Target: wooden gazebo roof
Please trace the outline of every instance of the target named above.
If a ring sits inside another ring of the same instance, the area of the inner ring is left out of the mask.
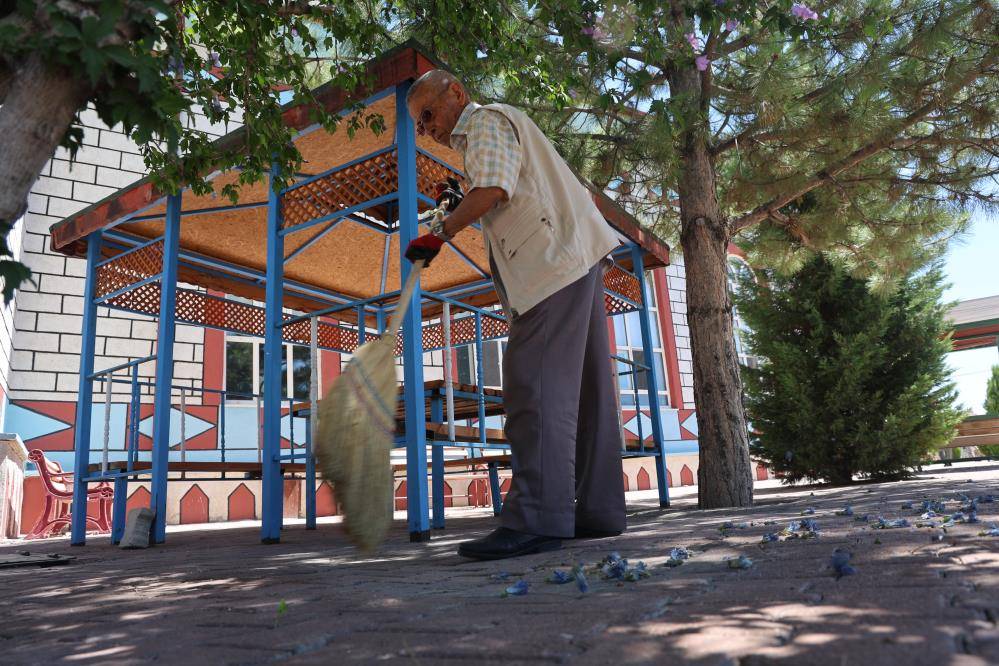
[[[370,62],[371,87],[349,93],[329,85],[317,89],[317,98],[330,112],[339,112],[356,100],[369,100],[368,111],[382,115],[386,129],[379,135],[364,127],[350,139],[344,130],[331,134],[312,125],[305,106],[288,106],[283,113],[286,125],[299,131],[294,141],[305,160],[300,180],[348,165],[322,179],[289,189],[281,199],[286,226],[325,216],[396,190],[397,168],[394,144],[396,111],[395,86],[442,65],[409,42]],[[224,185],[234,182],[240,174],[229,171],[212,177],[213,193],[199,197],[188,191],[183,196],[180,250],[205,262],[180,261],[180,278],[183,282],[263,301],[263,282],[240,275],[240,267],[261,276],[266,270],[267,182],[242,187],[236,205],[218,195]],[[394,219],[388,206],[380,204],[341,222],[320,225],[285,236],[285,279],[291,283],[353,299],[369,298],[400,289],[398,233],[387,233]],[[97,229],[111,229],[140,243],[163,235],[166,193],[157,190],[146,177],[52,226],[52,249],[73,256],[84,256],[86,236]],[[423,289],[436,291],[475,282],[490,271],[480,232],[470,227],[462,232],[423,275]],[[594,198],[603,215],[619,231],[646,250],[648,267],[667,265],[669,248],[608,198],[594,189]],[[434,184],[453,172],[443,164],[462,170],[461,155],[424,137],[417,137],[418,190],[432,198]],[[303,290],[286,292],[285,305],[310,312],[328,305]],[[245,130],[239,129],[218,140],[221,145],[239,147],[245,140]],[[103,251],[109,258],[127,248],[111,243]],[[477,304],[495,301],[495,295],[478,295]],[[216,268],[208,272],[202,268],[208,263]]]

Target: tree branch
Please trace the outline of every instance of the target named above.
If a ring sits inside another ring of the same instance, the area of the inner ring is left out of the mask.
[[[954,97],[992,65],[997,60],[997,52],[992,52],[978,65],[953,82],[929,101],[909,114],[899,122],[890,134],[884,134],[880,137],[820,170],[798,187],[774,198],[730,223],[734,233],[775,215],[780,209],[808,192],[831,181],[836,176],[878,153],[889,148],[899,148],[914,145],[923,139],[910,138],[904,139],[898,138],[899,133],[916,124],[945,102]]]

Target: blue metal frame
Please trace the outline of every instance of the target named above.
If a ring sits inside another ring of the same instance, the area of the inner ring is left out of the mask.
[[[403,343],[405,418],[407,455],[407,503],[408,525],[411,541],[427,541],[430,533],[426,448],[422,336],[421,289],[418,283],[402,325]],[[417,180],[415,128],[404,100],[412,82],[406,82],[396,86],[396,141],[398,152],[399,257],[402,283],[406,282],[413,267],[404,256],[405,248],[418,234]]]
[[[262,506],[261,542],[266,543],[279,543],[282,524],[283,504],[283,486],[279,460],[281,441],[280,425],[281,419],[281,399],[282,321],[283,291],[281,287],[284,261],[281,208],[279,194],[275,189],[275,181],[278,176],[277,167],[272,165],[268,191],[266,305],[265,322],[264,363]]]
[[[171,410],[171,392],[175,330],[175,313],[182,198],[182,194],[168,195],[163,246],[163,259],[160,302],[157,337],[157,353],[155,377],[151,498],[151,506],[154,513],[151,538],[153,543],[163,543],[165,539]]]
[[[92,409],[93,371],[95,352],[97,307],[94,301],[96,292],[97,266],[101,256],[102,233],[97,231],[88,236],[87,257],[87,270],[84,290],[82,334],[76,427],[74,433],[74,470],[76,471],[71,512],[71,544],[77,546],[85,545],[86,533],[87,484],[84,473],[89,463],[90,439]]]
[[[648,370],[647,375],[647,383],[649,398],[649,406],[652,425],[653,437],[658,452],[655,458],[659,499],[661,507],[669,507],[668,475],[663,437],[662,415],[659,397],[658,377],[654,370]],[[640,246],[632,245],[631,253],[633,264],[633,272],[639,283],[642,303],[638,310],[641,332],[643,352],[653,368],[656,360],[652,335],[652,324],[649,311],[649,307],[652,302],[652,296],[645,278],[643,252]],[[636,409],[640,411],[640,405],[636,405]]]

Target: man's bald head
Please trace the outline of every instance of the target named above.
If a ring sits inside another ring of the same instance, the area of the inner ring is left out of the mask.
[[[452,73],[438,69],[427,72],[414,82],[407,93],[406,102],[410,114],[416,123],[416,128],[419,135],[430,135],[436,142],[450,146],[450,133],[454,128],[461,113],[470,100],[465,87]]]
[[[438,97],[442,95],[454,84],[464,92],[465,89],[462,83],[451,73],[441,69],[436,69],[425,73],[414,82],[407,93],[406,101],[408,105],[412,99],[422,96],[431,96]]]

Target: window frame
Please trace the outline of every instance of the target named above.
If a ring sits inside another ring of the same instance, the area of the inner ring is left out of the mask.
[[[226,401],[248,402],[256,398],[232,397],[228,396],[229,374],[228,347],[229,343],[242,344],[249,344],[252,348],[252,369],[251,381],[252,393],[260,393],[260,381],[262,372],[261,363],[264,342],[262,338],[227,333],[224,340],[223,359],[223,379],[222,384],[226,391]],[[301,346],[282,342],[282,348],[285,355],[285,376],[281,400],[309,400],[308,395],[301,397],[294,397],[294,349]],[[311,353],[306,360],[311,365]],[[322,362],[320,354],[319,363],[321,370]]]

